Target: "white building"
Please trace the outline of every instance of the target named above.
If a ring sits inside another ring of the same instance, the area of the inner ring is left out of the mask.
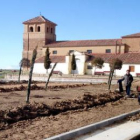
[[[109,61],[110,61],[115,58],[118,58],[123,61],[123,65],[121,70],[116,70],[115,72],[116,76],[123,76],[126,72],[126,70],[130,70],[132,75],[135,76],[140,73],[140,53],[133,53],[115,54],[88,54],[76,51],[75,51],[70,54],[71,55],[63,56],[51,56],[51,61],[52,61],[50,69],[47,71],[51,72],[50,71],[55,62],[57,62],[56,68],[53,70],[56,71],[62,72],[62,74],[70,74],[72,73],[71,66],[71,61],[72,55],[74,52],[76,60],[77,68],[74,72],[76,74],[83,75],[87,74],[88,75],[93,75],[96,70],[96,73],[100,73],[105,74],[109,73],[110,69],[109,65]],[[33,73],[42,74],[46,74],[46,70],[44,67],[44,57],[40,57],[42,58],[37,59],[35,64]],[[95,71],[95,68],[91,65],[91,61],[96,57],[101,57],[104,61],[104,65],[102,69],[98,69],[98,67]]]

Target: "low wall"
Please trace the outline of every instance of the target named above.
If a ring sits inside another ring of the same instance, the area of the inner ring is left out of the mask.
[[[71,83],[69,82],[76,83],[106,83],[108,82],[108,78],[104,79],[106,78],[81,78],[75,77],[69,78],[53,77],[51,79],[50,77],[50,82],[66,82]],[[32,80],[37,81],[46,81],[47,79],[47,77],[45,76],[34,76],[33,75]],[[14,80],[18,80],[18,76],[16,75],[5,75],[5,80],[9,81],[11,80],[16,81]],[[26,75],[22,75],[20,78],[20,80],[26,80],[28,81],[29,76]],[[117,83],[117,79],[113,79],[115,80],[112,80],[112,84],[116,84]]]

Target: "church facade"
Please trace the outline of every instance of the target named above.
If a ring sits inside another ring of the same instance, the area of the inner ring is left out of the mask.
[[[23,22],[24,26],[23,41],[23,48],[22,57],[30,60],[32,56],[32,52],[35,47],[38,46],[37,51],[38,53],[34,72],[41,73],[41,70],[39,70],[39,63],[43,64],[45,52],[48,46],[50,50],[52,63],[57,62],[61,65],[62,65],[62,62],[65,63],[65,71],[62,70],[62,66],[57,66],[57,70],[61,71],[65,74],[69,74],[71,73],[70,62],[70,57],[73,52],[77,57],[82,55],[81,59],[77,58],[77,64],[80,70],[79,73],[77,69],[77,74],[92,74],[93,69],[91,70],[87,69],[87,67],[90,68],[90,59],[93,59],[95,55],[100,55],[103,59],[116,57],[122,59],[123,61],[124,57],[129,60],[129,61],[130,62],[124,61],[130,65],[135,65],[140,64],[140,60],[135,58],[138,57],[140,53],[140,33],[124,36],[118,39],[113,39],[91,40],[87,40],[65,41],[57,41],[56,38],[56,32],[55,34],[57,24],[49,20],[42,16],[39,16],[32,19]],[[139,72],[134,67],[135,71],[136,71],[134,75]],[[136,59],[137,60],[131,62],[132,59]],[[105,68],[104,71],[109,71],[108,67],[107,70]],[[43,70],[42,73],[44,73]],[[82,63],[79,62],[81,61]],[[42,68],[41,64],[40,65]],[[38,64],[38,69],[37,67]]]

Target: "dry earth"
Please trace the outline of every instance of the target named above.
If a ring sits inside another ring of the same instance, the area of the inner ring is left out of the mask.
[[[38,117],[34,119],[29,120],[25,120],[10,124],[2,130],[0,130],[0,140],[35,140],[45,139],[45,138],[59,134],[80,127],[93,123],[124,113],[137,109],[140,107],[137,101],[137,99],[125,99],[123,98],[115,102],[111,102],[104,105],[97,106],[95,107],[70,111],[64,112],[54,116]],[[31,96],[30,101],[32,102],[43,103],[51,106],[57,102],[65,101],[69,99],[70,100],[83,96],[84,94],[97,95],[108,92],[107,91],[107,85],[105,84],[101,84],[97,85],[91,85],[80,87],[74,88],[70,88],[62,89],[58,88],[49,90],[47,92],[43,90],[37,90],[31,91]],[[26,91],[15,91],[13,92],[3,92],[5,93],[0,92],[0,110],[6,110],[11,109],[16,107],[25,105],[26,93]],[[133,88],[134,92],[135,90],[136,85],[140,85],[140,81],[133,83]],[[112,86],[112,91],[117,88],[117,85],[113,85],[115,86]],[[43,82],[40,86],[44,86]],[[19,86],[17,85],[12,85],[15,86]]]

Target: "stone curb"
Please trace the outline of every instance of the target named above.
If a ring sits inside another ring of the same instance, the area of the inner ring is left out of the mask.
[[[138,133],[135,133],[131,136],[125,139],[126,140],[130,140],[134,138],[135,138],[140,135],[140,132],[136,132]]]
[[[43,140],[69,140],[76,137],[92,132],[103,127],[113,124],[113,123],[124,119],[129,116],[136,115],[134,114],[140,113],[140,109],[127,113],[123,114],[109,119],[104,120],[100,122],[95,123],[90,125],[85,126],[71,131],[57,135],[49,138]]]

